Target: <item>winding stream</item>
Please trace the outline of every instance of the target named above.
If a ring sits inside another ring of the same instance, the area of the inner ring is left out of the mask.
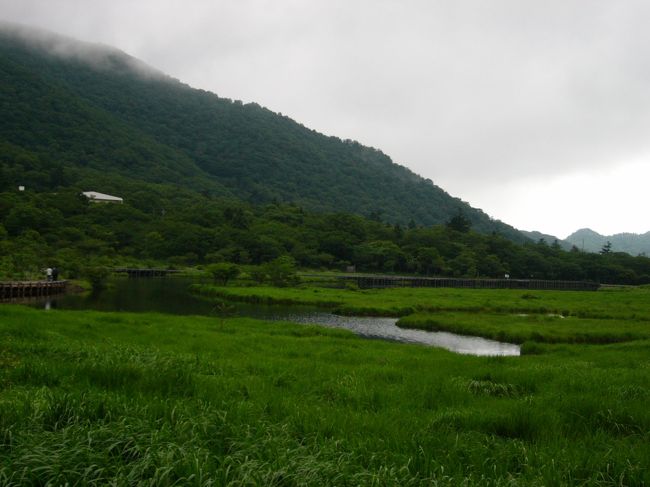
[[[234,315],[274,321],[288,321],[302,324],[317,325],[348,329],[363,337],[429,345],[443,348],[458,353],[485,356],[516,356],[520,354],[520,347],[514,344],[504,343],[479,337],[464,336],[446,332],[431,332],[422,330],[406,329],[396,326],[397,318],[341,316],[331,313],[323,309],[309,306],[299,306],[257,305],[238,303],[228,304],[225,308],[189,293],[188,288],[193,281],[185,278],[167,278],[163,279],[115,279],[111,287],[99,293],[86,295],[72,294],[51,297],[32,302],[33,306],[49,309],[53,308],[68,309],[90,309],[104,311],[157,312],[182,315],[204,315],[213,316]]]

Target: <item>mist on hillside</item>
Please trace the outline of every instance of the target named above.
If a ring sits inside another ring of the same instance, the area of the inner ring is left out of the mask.
[[[37,48],[57,57],[76,60],[84,62],[99,70],[127,70],[143,78],[162,79],[172,79],[158,70],[116,48],[102,44],[84,42],[45,30],[14,23],[0,21],[0,35],[6,35],[23,42],[33,48]]]

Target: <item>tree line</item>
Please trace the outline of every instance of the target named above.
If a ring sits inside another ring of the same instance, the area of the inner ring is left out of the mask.
[[[122,181],[121,187],[129,196],[122,205],[90,203],[81,193],[81,188],[61,188],[55,192],[7,191],[0,193],[0,279],[36,277],[42,268],[57,266],[65,277],[76,277],[97,266],[137,265],[142,266],[206,266],[217,263],[261,265],[287,256],[301,268],[342,270],[352,265],[359,271],[437,276],[501,278],[507,274],[512,278],[583,280],[617,284],[650,284],[650,259],[609,250],[600,254],[583,252],[576,248],[565,252],[557,242],[532,241],[522,244],[516,243],[497,233],[483,234],[473,231],[470,222],[460,213],[442,225],[422,226],[412,221],[406,226],[346,213],[320,213],[308,211],[296,205],[277,203],[254,205],[232,199],[215,197],[176,187]],[[113,182],[112,190],[119,190],[120,183]]]

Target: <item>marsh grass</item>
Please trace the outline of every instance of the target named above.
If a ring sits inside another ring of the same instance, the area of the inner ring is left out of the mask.
[[[466,335],[475,335],[502,341],[522,344],[526,342],[557,343],[584,343],[601,344],[650,339],[650,321],[611,319],[580,318],[573,316],[565,317],[561,315],[533,314],[440,312],[438,313],[420,313],[407,316],[399,319],[396,325],[407,328],[416,328],[431,331],[446,331]],[[529,352],[534,348],[528,347]]]
[[[541,343],[578,343],[603,344],[650,339],[650,291],[644,288],[616,288],[595,292],[497,290],[482,289],[472,290],[464,289],[400,288],[351,290],[307,286],[292,288],[252,287],[222,287],[195,285],[192,291],[212,298],[271,304],[298,304],[328,307],[334,314],[368,316],[391,316],[400,317],[397,323],[399,327],[451,332],[464,335],[479,336],[505,342],[523,344],[522,353],[531,355],[545,353]]]
[[[470,357],[425,347],[359,339],[347,331],[238,318],[178,317],[154,314],[43,311],[5,305],[0,311],[0,485],[532,485],[643,485],[649,483],[650,433],[649,390],[650,342],[646,340],[601,345],[573,344],[542,344],[545,354],[519,357]]]
[[[308,286],[289,288],[279,288],[267,286],[239,287],[223,287],[208,285],[193,285],[192,290],[196,293],[228,300],[274,304],[302,304],[336,308],[342,314],[388,316],[403,316],[416,312],[459,311],[481,313],[509,313],[548,314],[598,319],[617,319],[650,321],[650,288],[644,287],[620,289],[609,289],[593,292],[569,291],[529,291],[502,289],[400,288],[350,290]]]

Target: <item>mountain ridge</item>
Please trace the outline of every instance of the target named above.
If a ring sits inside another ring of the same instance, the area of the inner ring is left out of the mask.
[[[568,236],[565,240],[579,249],[589,252],[599,252],[609,241],[611,244],[611,251],[616,252],[625,252],[634,255],[650,255],[650,231],[640,234],[630,232],[626,232],[609,235],[602,235],[592,229],[586,228],[582,228]]]

